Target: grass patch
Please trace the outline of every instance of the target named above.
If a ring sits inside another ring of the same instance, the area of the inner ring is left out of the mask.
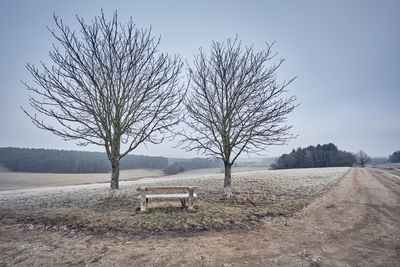
[[[387,168],[375,167],[372,169],[376,169],[385,172],[383,173],[388,173],[394,175],[394,176],[389,175],[385,175],[386,178],[397,184],[400,184],[400,169],[392,168]]]
[[[115,231],[129,233],[178,232],[208,231],[231,229],[243,229],[250,230],[259,225],[261,219],[267,216],[279,216],[292,214],[300,209],[313,198],[329,189],[333,185],[348,171],[342,171],[322,175],[310,175],[306,173],[299,177],[282,176],[283,171],[279,172],[263,172],[244,175],[237,175],[233,177],[234,198],[223,198],[223,178],[219,176],[195,180],[177,180],[152,183],[153,186],[162,185],[172,186],[195,185],[199,187],[198,196],[194,204],[194,210],[181,209],[179,200],[164,201],[150,200],[148,212],[144,213],[139,212],[136,188],[138,184],[126,187],[115,200],[108,198],[106,192],[87,194],[83,192],[76,192],[72,194],[61,194],[58,198],[40,196],[27,199],[22,197],[0,202],[0,220],[56,226],[65,226],[71,229],[78,229],[96,232],[104,232]]]

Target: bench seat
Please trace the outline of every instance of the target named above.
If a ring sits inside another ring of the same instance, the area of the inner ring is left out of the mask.
[[[146,198],[189,198],[189,193],[183,193],[181,194],[159,194],[147,195],[146,193]],[[195,193],[194,192],[193,197],[197,197],[197,194]],[[140,195],[136,198],[140,199],[141,197]]]
[[[158,187],[138,187],[137,190],[141,194],[136,198],[140,199],[140,211],[147,211],[148,199],[170,199],[174,198],[180,200],[182,204],[182,207],[185,207],[186,200],[188,200],[188,209],[191,210],[193,209],[193,202],[194,198],[197,198],[197,194],[193,192],[198,188],[194,186],[179,186],[167,187],[162,186]],[[152,194],[148,194],[148,192],[152,192]],[[159,193],[153,194],[156,192],[161,192]],[[166,193],[170,191],[172,193]]]

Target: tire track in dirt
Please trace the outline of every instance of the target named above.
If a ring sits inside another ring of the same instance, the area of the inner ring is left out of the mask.
[[[381,212],[376,210],[376,206],[373,204],[376,199],[376,191],[381,189],[376,187],[374,180],[361,171],[354,168],[339,185],[336,189],[308,207],[299,218],[295,218],[294,223],[299,226],[292,234],[298,238],[304,240],[302,243],[296,242],[293,243],[301,245],[293,250],[293,258],[301,256],[299,250],[304,249],[304,254],[313,260],[310,264],[314,264],[332,266],[343,266],[372,265],[381,264],[381,257],[375,252],[376,248],[373,243],[380,240],[380,235],[373,231],[379,225],[383,223],[381,219],[382,215]]]
[[[376,170],[368,169],[367,168],[367,172],[374,177],[379,182],[395,194],[398,195],[400,195],[400,187],[394,182],[388,178],[387,178],[384,176],[388,174],[387,173],[383,171],[377,172]],[[389,174],[390,175],[394,176],[395,175]]]
[[[109,236],[88,236],[40,230],[30,230],[23,227],[0,225],[0,262],[8,262],[25,265],[67,265],[126,266],[176,266],[180,265],[201,266],[395,266],[400,263],[400,186],[390,182],[380,175],[365,169],[353,168],[334,189],[312,203],[302,211],[290,218],[281,217],[266,219],[263,226],[256,231],[244,232],[210,232],[181,236],[153,236],[143,239],[121,235]]]
[[[395,248],[399,246],[399,231],[397,230],[399,226],[399,195],[391,188],[386,186],[381,183],[381,177],[377,177],[371,176],[369,172],[363,169],[358,169],[356,174],[353,178],[356,184],[357,192],[353,196],[349,195],[353,202],[346,206],[349,211],[354,212],[352,230],[345,231],[340,238],[342,247],[344,248],[342,255],[346,255],[350,258],[352,253],[362,257],[351,262],[353,265],[390,265],[391,261],[397,262],[400,260]],[[397,229],[392,227],[397,224]],[[347,251],[353,252],[348,254]]]

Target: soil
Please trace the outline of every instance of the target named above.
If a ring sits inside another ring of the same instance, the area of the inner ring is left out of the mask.
[[[178,265],[199,266],[351,266],[400,266],[400,185],[386,179],[385,174],[371,169],[353,168],[335,188],[292,217],[267,218],[258,230],[236,232],[232,231],[195,233],[188,235],[177,235],[125,236],[121,234],[111,233],[99,236],[81,232],[63,231],[54,231],[33,226],[0,224],[0,266],[17,265],[45,265],[68,266],[85,265],[108,266],[174,266]]]

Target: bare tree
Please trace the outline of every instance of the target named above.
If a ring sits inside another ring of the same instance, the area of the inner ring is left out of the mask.
[[[392,152],[394,153],[390,155],[388,159],[391,163],[399,163],[400,161],[400,150],[394,152]]]
[[[361,151],[357,152],[356,157],[359,164],[363,167],[365,166],[365,164],[369,163],[371,159],[370,158],[367,153],[363,152],[365,151],[359,150]]]
[[[111,182],[111,194],[119,187],[119,160],[143,143],[160,143],[173,126],[182,120],[180,106],[185,94],[180,75],[183,64],[178,56],[172,57],[157,50],[161,39],[152,35],[151,29],[137,29],[131,18],[125,26],[118,21],[117,12],[114,13],[112,19],[107,21],[103,12],[87,25],[83,18],[77,17],[80,27],[80,35],[65,25],[61,19],[54,14],[55,25],[59,32],[48,29],[61,47],[54,46],[54,50],[49,53],[53,66],[49,67],[41,61],[41,70],[28,62],[27,68],[33,77],[34,85],[24,84],[31,93],[29,97],[30,105],[39,113],[40,117],[23,109],[37,127],[51,132],[67,140],[76,140],[79,145],[95,144],[104,147],[112,167]]]
[[[188,130],[182,133],[183,137],[181,144],[183,148],[189,151],[197,151],[210,157],[222,159],[225,169],[224,192],[229,198],[232,194],[231,183],[231,167],[241,153],[262,152],[268,145],[282,145],[295,136],[289,133],[291,126],[285,125],[286,115],[293,111],[296,105],[294,96],[287,98],[282,97],[287,87],[294,79],[278,83],[276,77],[276,72],[283,62],[283,58],[274,64],[269,64],[277,54],[272,52],[272,45],[267,44],[266,49],[256,53],[251,46],[243,49],[236,37],[233,41],[228,39],[226,43],[213,42],[209,57],[201,48],[199,54],[195,56],[193,67],[188,67],[191,81],[191,91],[185,104],[188,114],[186,122]]]

